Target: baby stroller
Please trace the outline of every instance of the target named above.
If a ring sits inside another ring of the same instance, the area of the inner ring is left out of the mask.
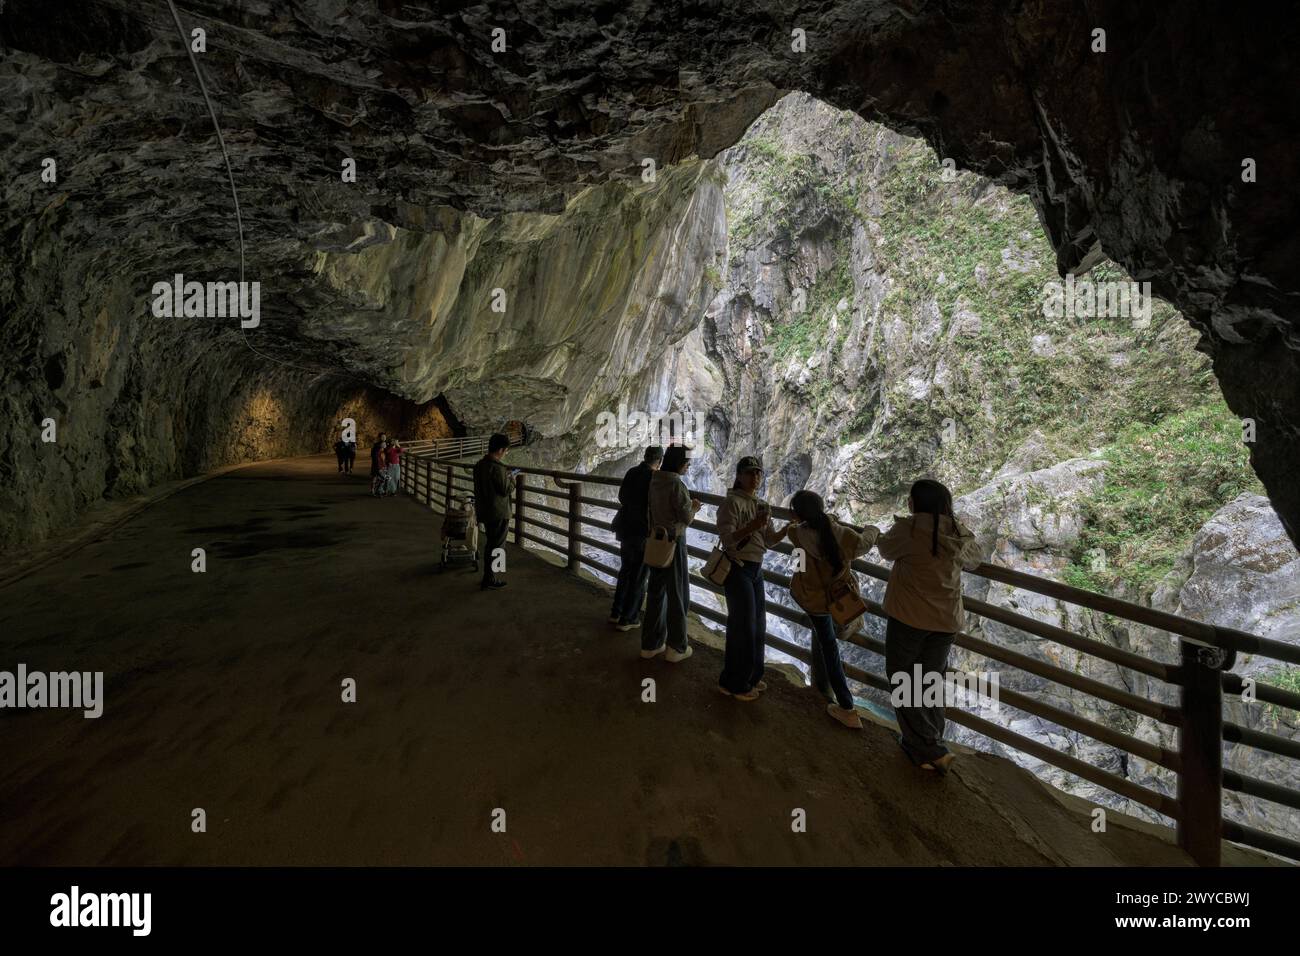
[[[439,570],[444,572],[449,566],[470,565],[477,571],[479,567],[477,522],[472,493],[452,497],[450,508],[444,516],[441,528],[442,552]]]

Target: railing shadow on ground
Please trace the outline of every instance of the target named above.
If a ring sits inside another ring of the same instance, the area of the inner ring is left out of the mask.
[[[1239,652],[1300,665],[1300,647],[1189,619],[1025,573],[985,563],[970,574],[1174,635],[1179,643],[1179,664],[1165,663],[973,598],[965,598],[966,611],[1181,689],[1177,706],[1151,700],[962,632],[954,643],[980,656],[1115,705],[1176,730],[1178,749],[1163,747],[1008,688],[1000,689],[1000,702],[1143,759],[1176,775],[1176,796],[1164,794],[1069,755],[965,710],[947,709],[948,720],[1118,794],[1175,821],[1177,843],[1200,865],[1220,865],[1223,838],[1298,861],[1300,842],[1223,818],[1222,793],[1224,789],[1300,810],[1300,792],[1223,768],[1224,741],[1300,760],[1300,742],[1223,720],[1223,694],[1241,695],[1246,688],[1241,676],[1229,673]],[[618,478],[525,466],[516,477],[512,526],[516,545],[528,543],[560,553],[570,571],[586,567],[616,579],[619,569],[584,552],[584,546],[617,558],[618,548],[584,533],[584,527],[613,531],[611,521],[596,517],[594,511],[615,512],[618,502],[583,494],[587,485],[618,486]],[[469,471],[487,449],[486,436],[402,443],[408,455],[402,473],[403,489],[424,505],[446,511],[454,493],[474,490]],[[722,594],[724,589],[691,571],[692,609],[700,618],[725,625],[725,613],[698,600],[699,592]],[[1268,684],[1252,684],[1256,701],[1300,711],[1300,694]],[[863,685],[888,693],[893,689],[885,675],[849,665],[845,674]],[[768,646],[807,664],[809,650],[769,632]],[[885,642],[862,633],[849,633],[840,639],[884,656]],[[889,569],[858,558],[852,568],[870,578],[887,581]],[[769,600],[767,614],[802,625],[803,613]],[[789,588],[790,577],[764,568],[765,580]],[[718,506],[724,497],[692,491],[703,503]],[[716,534],[713,522],[695,521],[691,529]],[[688,544],[689,555],[706,559],[708,550]],[[773,508],[773,515],[786,521],[794,516],[787,508]],[[550,479],[556,490],[529,483],[530,478]],[[884,618],[883,607],[868,600],[869,613]],[[789,556],[793,549],[784,542],[772,550]]]

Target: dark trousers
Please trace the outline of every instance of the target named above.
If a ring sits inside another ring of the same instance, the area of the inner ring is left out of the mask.
[[[765,636],[766,626],[765,593],[761,562],[749,561],[742,565],[733,564],[724,584],[727,608],[727,616],[724,666],[719,678],[719,685],[734,693],[743,693],[749,690],[763,677],[765,659]]]
[[[949,654],[956,634],[919,630],[890,617],[886,629],[886,676],[895,688],[895,675],[904,674],[912,694],[904,706],[894,706],[902,737],[903,748],[915,763],[929,762],[941,757],[949,751],[942,743],[945,721],[943,706],[918,706],[924,686],[917,686],[914,667],[919,663],[923,681],[935,680],[927,675],[938,673],[940,682],[946,674]]]
[[[620,568],[610,614],[624,624],[640,622],[642,608],[650,569],[643,563],[646,537],[635,537],[620,542]]]
[[[338,467],[338,471],[343,472],[345,468],[347,458],[346,453],[336,452],[336,455]]]
[[[649,568],[646,615],[642,628],[642,650],[655,650],[666,641],[673,650],[684,653],[688,646],[687,631],[687,613],[689,605],[689,572],[685,533],[677,538],[675,556],[668,568]]]
[[[492,571],[492,566],[495,550],[504,548],[507,538],[509,523],[508,518],[498,520],[485,520],[483,579],[483,583],[489,583],[498,579],[498,575]]]
[[[811,660],[812,680],[815,687],[822,692],[831,691],[839,706],[849,710],[853,705],[853,699],[845,676],[839,651],[836,626],[831,614],[809,614],[812,633]]]
[[[351,473],[353,469],[355,461],[355,453],[350,453],[345,456],[343,464],[345,473]]]

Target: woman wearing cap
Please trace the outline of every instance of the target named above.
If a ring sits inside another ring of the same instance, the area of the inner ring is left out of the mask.
[[[720,543],[733,565],[724,583],[727,609],[726,643],[723,669],[719,678],[719,691],[744,701],[753,701],[767,685],[762,679],[764,673],[766,624],[764,580],[762,574],[762,563],[766,551],[784,537],[785,530],[777,531],[771,521],[769,505],[756,495],[764,476],[759,458],[746,455],[737,465],[735,482],[717,513],[717,525]]]
[[[687,638],[687,615],[690,599],[688,557],[686,546],[686,530],[701,505],[691,497],[682,477],[689,468],[688,447],[673,444],[665,451],[660,469],[651,476],[648,493],[648,528],[664,527],[675,540],[675,554],[667,568],[652,567],[649,576],[645,619],[643,623],[641,658],[650,659],[666,651],[666,659],[673,663],[681,662],[693,654]]]

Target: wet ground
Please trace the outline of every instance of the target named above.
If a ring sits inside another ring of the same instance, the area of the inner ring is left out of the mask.
[[[365,475],[339,476],[330,457],[251,466],[181,490],[60,560],[0,588],[0,669],[104,671],[106,700],[99,720],[68,710],[0,710],[0,864],[1092,864],[1188,862],[1163,839],[1118,825],[1092,834],[1087,816],[1057,800],[1028,773],[990,755],[964,755],[946,779],[921,773],[904,760],[886,728],[848,731],[828,718],[816,694],[779,678],[758,703],[737,703],[715,691],[721,655],[702,644],[684,664],[640,660],[638,635],[608,629],[608,592],[510,545],[507,589],[480,593],[472,570],[436,574],[438,517],[407,498],[372,499]],[[206,549],[206,573],[191,571],[194,548]],[[196,807],[206,811],[206,833],[191,830]],[[342,701],[342,683],[356,680],[356,703]],[[642,701],[646,677],[655,680],[655,702]]]

